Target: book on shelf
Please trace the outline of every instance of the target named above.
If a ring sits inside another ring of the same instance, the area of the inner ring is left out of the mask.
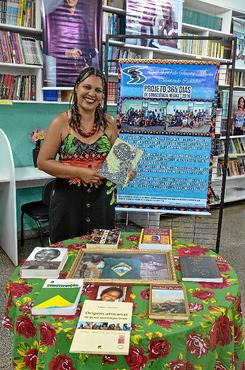
[[[182,281],[186,281],[209,282],[213,282],[218,283],[223,282],[223,279],[218,268],[218,266],[214,257],[194,257],[180,256],[179,258],[182,275]]]
[[[83,279],[47,279],[44,284],[40,291],[38,296],[34,303],[34,305],[31,310],[33,315],[75,315],[82,291],[83,287]]]
[[[130,302],[112,302],[104,301],[86,300],[83,305],[82,309],[71,345],[70,352],[75,353],[102,354],[127,355],[129,351],[130,334],[131,326],[133,304]]]
[[[66,262],[68,257],[68,253],[66,248],[39,247],[36,247],[29,256],[25,262],[20,268],[20,273],[22,278],[57,278],[59,274],[63,268]]]
[[[117,138],[103,164],[99,171],[99,174],[117,185],[124,188],[128,185],[130,172],[136,168],[138,163],[142,156],[144,150],[142,150],[127,142],[118,138]]]
[[[171,250],[172,248],[172,229],[169,227],[161,228],[155,227],[151,227],[153,228],[142,228],[139,241],[139,249],[158,249]]]
[[[188,301],[185,287],[180,283],[173,284],[151,285],[150,286],[149,314],[149,319],[173,319],[188,320],[190,314],[189,309]]]
[[[32,37],[22,36],[21,35],[21,40],[23,51],[25,64],[38,65],[42,65],[42,58],[40,45],[40,41]]]
[[[113,229],[109,230],[105,229],[94,229],[91,234],[90,239],[86,244],[86,248],[117,248],[120,238],[121,232],[117,229]]]

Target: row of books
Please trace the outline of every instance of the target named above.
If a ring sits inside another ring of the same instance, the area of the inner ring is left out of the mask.
[[[142,55],[131,49],[123,49],[116,46],[109,46],[108,51],[108,72],[111,73],[117,73],[118,69],[118,59],[141,59],[142,57]]]
[[[0,74],[0,99],[15,100],[29,100],[36,101],[36,75],[20,75]]]
[[[186,40],[180,40],[180,50],[185,53],[195,54],[198,55],[202,55],[203,53],[203,40],[197,40],[190,39]],[[192,36],[194,35],[186,32],[182,32],[183,36]]]
[[[117,82],[109,81],[108,84],[107,91],[108,89],[107,102],[110,103],[117,103],[118,88],[118,84]]]
[[[206,55],[211,57],[218,58],[230,59],[230,55],[231,51],[230,48],[224,45],[219,42],[215,41],[207,40],[206,53]]]
[[[0,62],[8,63],[21,64],[42,65],[42,58],[40,41],[32,37],[23,36],[18,33],[7,31],[0,31]]]
[[[237,176],[244,175],[245,173],[245,160],[244,158],[240,158],[238,159],[229,159],[227,165],[227,176]],[[222,176],[223,172],[224,165],[222,160],[219,160],[217,164],[217,177],[218,177]]]
[[[234,84],[235,86],[239,86],[244,87],[245,85],[245,71],[237,70],[235,71],[234,72]],[[228,70],[226,76],[226,78],[225,83],[229,85],[231,81],[231,70]]]
[[[228,150],[229,154],[245,154],[245,137],[239,137],[235,138],[231,138],[229,144],[229,148]],[[224,140],[221,140],[220,147],[220,154],[222,154],[223,155],[225,151],[225,144]]]
[[[35,28],[36,21],[35,20],[36,4],[35,0],[0,0],[0,23],[18,26]]]
[[[195,25],[207,28],[221,31],[222,29],[222,17],[216,16],[218,15],[213,15],[202,12],[192,9],[185,7],[183,9],[183,14],[182,19],[183,23],[186,23]]]
[[[113,13],[104,12],[103,15],[103,35],[110,34],[116,35],[117,34],[124,34],[125,32],[125,16],[123,16]]]

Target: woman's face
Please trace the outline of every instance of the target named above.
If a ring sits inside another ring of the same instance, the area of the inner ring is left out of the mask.
[[[104,96],[102,79],[100,77],[93,75],[92,75],[88,77],[78,85],[76,89],[77,95],[78,107],[86,111],[94,111],[101,102]]]
[[[74,6],[75,8],[78,2],[78,0],[66,0],[67,3],[69,7],[73,8]]]
[[[244,99],[242,98],[240,98],[238,105],[238,107],[244,109],[244,104],[245,106],[244,102]]]
[[[101,300],[104,301],[112,301],[112,302],[119,298],[120,294],[118,291],[110,290],[112,291],[105,292],[107,293],[102,293],[101,296]]]
[[[171,16],[172,6],[171,2],[168,0],[164,0],[162,5],[162,9],[163,17],[165,20],[169,20]]]

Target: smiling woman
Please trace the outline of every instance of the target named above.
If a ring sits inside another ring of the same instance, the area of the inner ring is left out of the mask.
[[[51,123],[38,157],[38,168],[56,177],[54,188],[50,204],[50,239],[52,243],[91,232],[94,228],[114,229],[114,184],[107,181],[100,176],[98,172],[118,134],[116,125],[112,117],[105,113],[102,107],[106,85],[105,79],[101,72],[91,66],[82,70],[75,83],[71,102],[69,110],[58,115]],[[56,158],[58,153],[58,161]]]

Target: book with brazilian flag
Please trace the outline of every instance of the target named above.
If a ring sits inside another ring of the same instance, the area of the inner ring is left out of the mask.
[[[33,307],[31,311],[33,315],[74,315],[76,311],[80,298],[83,286],[83,279],[47,279],[42,287]]]

